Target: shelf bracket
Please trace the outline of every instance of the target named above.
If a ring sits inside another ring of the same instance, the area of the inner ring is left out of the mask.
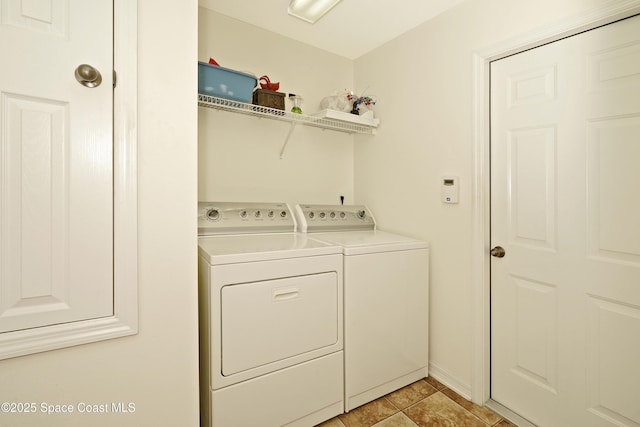
[[[285,149],[288,143],[292,133],[296,125],[296,122],[292,122],[288,132],[285,138],[285,140],[281,149],[279,158],[282,160]]]

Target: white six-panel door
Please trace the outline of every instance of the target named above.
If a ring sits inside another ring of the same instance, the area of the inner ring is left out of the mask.
[[[0,54],[3,58],[0,75],[0,332],[4,332],[113,315],[113,131],[113,4],[111,0],[0,0]],[[94,88],[84,87],[75,80],[74,69],[84,63],[92,65],[102,73],[102,84]]]
[[[491,246],[502,246],[507,254],[502,258],[491,257],[491,398],[540,426],[640,426],[640,208],[640,17],[635,17],[496,61],[491,64]]]

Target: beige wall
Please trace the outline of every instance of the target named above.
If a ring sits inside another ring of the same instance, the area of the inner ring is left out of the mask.
[[[135,402],[135,414],[85,414],[63,415],[23,414],[10,415],[0,413],[0,425],[23,426],[198,426],[198,400],[196,218],[197,155],[196,134],[197,107],[194,98],[196,83],[197,4],[195,0],[187,2],[138,0],[139,62],[138,150],[139,204],[139,335],[0,361],[0,401],[59,404]]]
[[[432,372],[469,397],[472,384],[472,341],[473,319],[472,235],[473,111],[473,54],[492,45],[543,29],[560,20],[607,2],[598,0],[540,1],[534,3],[522,0],[469,0],[355,61],[355,80],[359,86],[369,86],[380,100],[376,108],[382,123],[378,135],[368,144],[355,144],[354,190],[357,202],[369,204],[382,228],[410,234],[428,240],[431,244],[431,300],[430,355]],[[440,203],[440,177],[444,175],[458,175],[460,179],[460,203],[455,206]]]
[[[200,200],[298,202],[321,203],[339,203],[339,196],[344,195],[347,202],[353,202],[353,135],[301,126],[294,129],[282,159],[278,157],[290,127],[288,123],[248,117],[231,113],[199,108],[199,186],[198,195]],[[317,113],[321,99],[337,90],[353,88],[353,62],[349,60],[227,17],[200,7],[198,59],[206,63],[211,56],[223,67],[249,72],[257,76],[268,75],[272,80],[282,83],[278,92],[299,94],[305,99],[302,108],[305,114]]]

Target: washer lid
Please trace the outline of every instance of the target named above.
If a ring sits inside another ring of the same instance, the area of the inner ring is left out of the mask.
[[[312,233],[313,238],[321,240],[329,243],[342,245],[344,255],[354,255],[383,252],[408,250],[419,249],[426,249],[430,245],[426,242],[405,236],[377,230],[369,230],[365,231],[330,232],[324,233]]]
[[[198,241],[199,245],[199,253],[209,264],[214,265],[303,257],[343,253],[342,249],[335,244],[318,240],[299,233],[271,233],[269,234],[258,234],[211,236],[200,237]]]

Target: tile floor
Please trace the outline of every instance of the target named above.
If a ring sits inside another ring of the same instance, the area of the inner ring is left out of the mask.
[[[489,409],[477,405],[465,399],[433,378],[429,377],[414,383],[346,413],[322,423],[318,427],[428,427],[483,427],[492,426],[499,427],[516,426]]]

